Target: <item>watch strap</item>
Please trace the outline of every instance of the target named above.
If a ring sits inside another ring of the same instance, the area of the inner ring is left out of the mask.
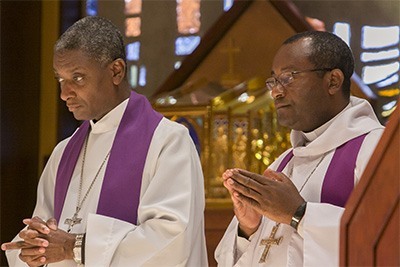
[[[83,256],[82,258],[83,252],[84,240],[85,234],[77,234],[75,238],[75,241],[73,249],[73,258],[75,262],[79,265],[83,264]]]
[[[296,230],[297,230],[299,224],[305,213],[306,209],[307,202],[304,202],[298,207],[294,214],[290,223],[291,226]]]

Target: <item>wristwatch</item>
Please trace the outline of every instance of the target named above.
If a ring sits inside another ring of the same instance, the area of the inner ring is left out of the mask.
[[[297,230],[299,223],[303,217],[305,213],[306,209],[307,202],[304,202],[298,207],[293,216],[290,225],[296,230]]]
[[[75,238],[75,241],[73,249],[73,258],[75,262],[79,265],[81,265],[83,264],[82,257],[82,247],[84,244],[83,245],[84,234],[77,234]]]

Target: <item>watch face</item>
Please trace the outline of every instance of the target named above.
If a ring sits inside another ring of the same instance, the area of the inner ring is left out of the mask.
[[[74,261],[78,264],[82,264],[81,249],[81,247],[74,247],[73,250],[73,257]]]

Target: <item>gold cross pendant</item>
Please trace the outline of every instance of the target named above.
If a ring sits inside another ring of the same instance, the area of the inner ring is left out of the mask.
[[[282,236],[276,239],[275,240],[275,235],[277,231],[280,224],[278,222],[272,229],[272,230],[268,239],[262,239],[260,243],[260,245],[265,245],[265,248],[259,261],[259,263],[263,263],[265,262],[268,255],[270,249],[272,245],[279,245],[281,242],[283,238]]]

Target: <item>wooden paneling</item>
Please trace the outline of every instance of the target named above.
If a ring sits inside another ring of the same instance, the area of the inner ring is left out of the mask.
[[[350,197],[341,221],[340,262],[341,266],[400,266],[399,248],[400,240],[399,230],[400,224],[399,217],[400,179],[399,160],[400,135],[399,122],[400,124],[399,109],[398,107],[390,118],[386,129],[376,149],[373,154],[365,171],[358,185]]]
[[[231,208],[222,209],[216,208],[217,209],[207,208],[205,211],[205,227],[207,247],[208,258],[209,266],[218,266],[214,258],[214,253],[216,248],[232,218],[233,218],[233,209]]]

